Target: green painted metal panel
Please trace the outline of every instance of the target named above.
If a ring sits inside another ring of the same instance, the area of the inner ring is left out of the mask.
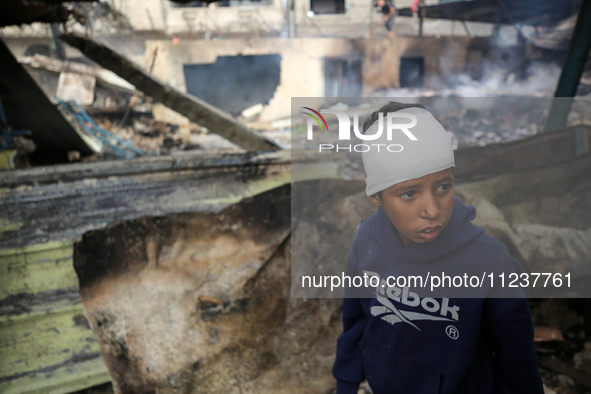
[[[97,341],[84,316],[78,289],[78,280],[73,268],[72,255],[73,242],[53,242],[12,249],[0,249],[0,393],[60,393],[69,392],[109,381],[110,377],[102,359]]]

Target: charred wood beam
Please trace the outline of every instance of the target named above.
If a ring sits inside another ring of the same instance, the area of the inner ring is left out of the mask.
[[[106,46],[83,36],[72,34],[61,35],[62,40],[79,50],[91,59],[107,69],[112,71],[132,84],[137,88],[164,105],[185,116],[192,121],[201,125],[213,132],[250,151],[268,151],[282,149],[279,145],[256,132],[245,127],[217,108],[195,97],[180,91],[158,80],[124,57]]]

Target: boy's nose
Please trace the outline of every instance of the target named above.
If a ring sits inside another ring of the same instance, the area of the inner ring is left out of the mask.
[[[439,202],[436,197],[428,193],[424,198],[423,202],[422,211],[422,217],[428,219],[435,219],[439,216],[440,212],[439,206]]]

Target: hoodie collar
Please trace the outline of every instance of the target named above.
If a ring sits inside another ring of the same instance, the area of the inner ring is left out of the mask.
[[[416,243],[412,242],[404,248],[394,228],[382,207],[379,207],[377,212],[378,220],[373,223],[374,236],[378,239],[381,246],[390,254],[394,256],[397,261],[417,263],[427,263],[440,258],[466,245],[484,233],[483,229],[471,223],[477,213],[473,206],[465,206],[456,196],[454,204],[452,215],[448,224],[437,238],[431,242],[427,243]]]

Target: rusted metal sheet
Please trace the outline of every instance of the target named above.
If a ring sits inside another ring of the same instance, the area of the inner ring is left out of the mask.
[[[281,148],[278,144],[255,131],[249,129],[239,123],[223,112],[209,104],[195,97],[180,91],[155,78],[130,61],[107,46],[89,38],[74,34],[61,35],[61,39],[79,50],[92,60],[123,78],[154,99],[188,118],[192,121],[205,127],[209,130],[250,151],[266,151],[277,150]]]

